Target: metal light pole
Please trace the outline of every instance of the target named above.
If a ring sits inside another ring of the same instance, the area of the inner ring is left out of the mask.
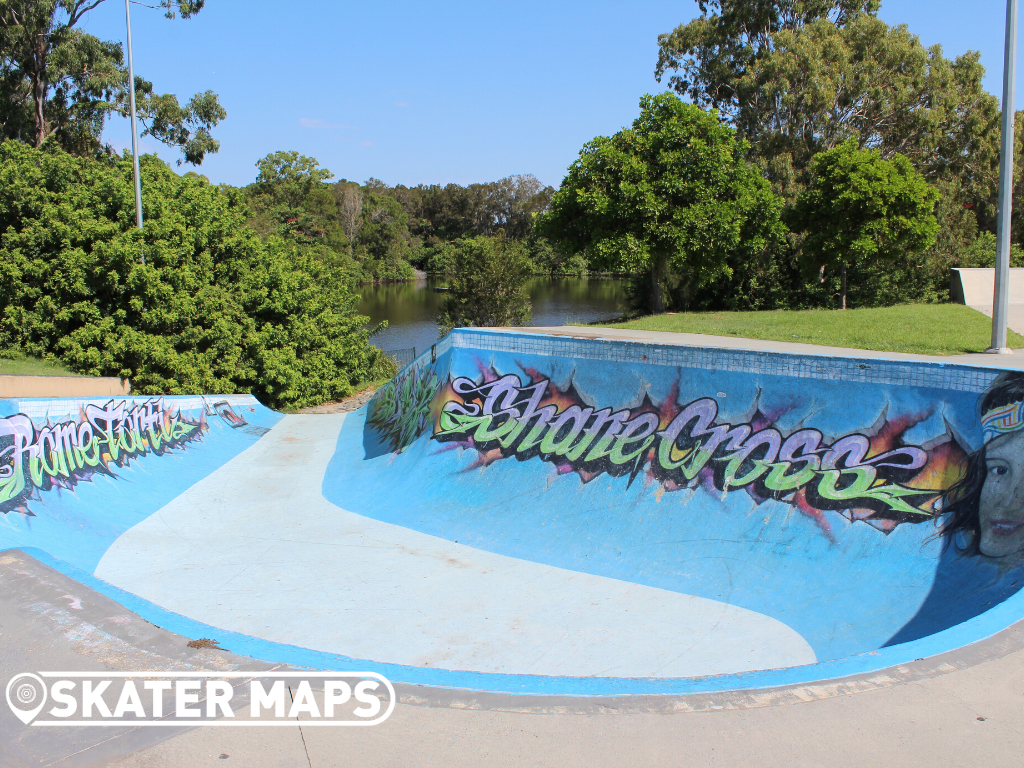
[[[131,116],[133,167],[137,228],[143,230],[143,219],[138,148],[138,138],[135,96],[130,17],[130,0],[125,0],[127,33],[127,48],[129,75],[129,96]],[[142,264],[145,265],[145,255],[143,249],[142,258]],[[1017,0],[1010,0],[1011,3]]]
[[[1002,141],[1001,146],[997,225],[997,253],[996,260],[991,347],[986,352],[1005,354],[1012,352],[1007,346],[1007,327],[1010,253],[1011,249],[1011,219],[1013,174],[1014,126],[1014,99],[1016,72],[1017,30],[1018,0],[1007,0],[1007,14],[1005,40],[1003,97],[1002,102]]]

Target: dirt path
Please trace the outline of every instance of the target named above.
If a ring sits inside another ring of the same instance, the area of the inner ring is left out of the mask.
[[[328,414],[348,412],[354,411],[365,405],[375,392],[376,388],[371,387],[342,400],[304,408],[300,409],[299,413],[308,414]]]

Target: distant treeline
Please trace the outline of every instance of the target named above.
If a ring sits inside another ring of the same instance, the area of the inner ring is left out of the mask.
[[[412,280],[416,270],[442,274],[451,271],[451,244],[462,239],[483,236],[513,240],[527,251],[537,274],[585,274],[588,266],[583,256],[565,257],[534,233],[534,219],[548,208],[554,190],[531,175],[511,176],[494,182],[465,185],[390,186],[372,177],[364,185],[343,179],[338,181],[315,160],[293,152],[276,152],[259,161],[257,181],[244,189],[251,214],[249,224],[264,238],[274,234],[314,250],[322,258],[341,268],[357,282]]]

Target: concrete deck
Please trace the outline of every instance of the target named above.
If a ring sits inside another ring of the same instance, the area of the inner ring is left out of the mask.
[[[720,349],[735,349],[755,351],[885,360],[899,360],[1024,369],[1024,348],[1011,354],[1001,355],[979,353],[947,356],[900,353],[754,339],[696,334],[585,326],[565,326],[551,327],[529,326],[527,327],[494,329],[514,333],[532,333],[588,339],[610,339],[672,345]],[[1021,306],[1021,331],[1024,335],[1024,305]]]
[[[857,768],[894,765],[928,768],[965,765],[1018,766],[1024,745],[1021,711],[1024,700],[1024,627],[1018,624],[990,640],[877,676],[769,691],[625,701],[621,699],[575,700],[464,694],[398,685],[399,703],[390,720],[375,728],[296,728],[88,729],[24,729],[5,708],[0,711],[0,766],[167,768],[237,765],[252,768],[403,766],[447,768],[526,765],[559,768],[618,766],[756,766]],[[188,649],[188,639],[153,626],[109,599],[15,550],[0,556],[0,630],[5,638],[0,666],[5,677],[31,669],[149,668],[270,670],[271,666],[224,651]]]
[[[126,380],[109,377],[26,375],[0,375],[0,399],[9,398],[45,397],[49,398],[80,397],[124,396],[130,393],[130,383]]]

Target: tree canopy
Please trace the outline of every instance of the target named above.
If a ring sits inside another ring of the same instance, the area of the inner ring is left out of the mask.
[[[120,42],[103,41],[77,28],[84,16],[105,0],[0,0],[0,138],[18,139],[39,148],[49,138],[71,153],[83,155],[95,154],[103,149],[102,131],[108,117],[115,113],[127,116],[130,110],[128,72]],[[155,93],[152,83],[136,75],[134,85],[138,115],[147,134],[182,151],[182,161],[199,166],[207,154],[217,153],[220,144],[212,136],[211,129],[227,116],[216,94],[209,90],[195,95],[183,106],[175,95]],[[168,17],[190,18],[202,9],[206,0],[159,0]]]
[[[751,68],[776,48],[775,36],[779,33],[796,31],[813,22],[821,20],[840,28],[862,14],[874,14],[880,5],[878,0],[706,0],[697,0],[701,16],[659,37],[659,57],[655,74],[658,81],[670,70],[669,86],[701,107],[718,110],[728,121],[741,123],[740,113],[747,101],[744,80]]]
[[[390,186],[373,177],[362,185],[345,179],[331,182],[334,176],[314,159],[292,151],[278,151],[257,161],[258,179],[245,190],[253,213],[250,223],[263,237],[273,233],[296,243],[316,248],[322,257],[344,266],[357,282],[411,279],[415,274],[413,266],[434,271],[434,265],[445,263],[452,248],[464,238],[502,236],[522,243],[533,263],[534,272],[583,274],[589,269],[585,260],[569,258],[538,237],[534,230],[535,216],[547,209],[553,191],[531,175],[512,176],[493,182],[467,185]]]
[[[661,53],[656,72],[658,79],[673,70],[669,85],[702,105],[717,108],[750,144],[757,159],[779,192],[792,199],[798,194],[803,172],[814,155],[854,138],[860,148],[878,149],[885,159],[897,153],[907,156],[932,183],[957,175],[976,204],[993,196],[998,162],[998,101],[982,87],[983,72],[977,52],[968,52],[952,61],[945,58],[939,45],[927,49],[904,25],[890,27],[873,15],[878,3],[799,3],[774,5],[776,22],[747,26],[728,21],[756,11],[752,2],[728,2],[722,15],[707,14],[660,38]]]
[[[933,211],[939,195],[913,167],[907,158],[897,155],[886,161],[877,150],[858,150],[853,140],[818,154],[811,162],[808,185],[791,209],[786,212],[786,222],[797,232],[806,233],[801,252],[806,261],[817,268],[839,267],[842,275],[841,306],[846,309],[846,271],[849,264],[867,261],[893,261],[920,253],[932,244],[939,229]]]
[[[282,202],[293,208],[297,208],[310,194],[317,185],[334,177],[334,174],[325,168],[320,168],[318,161],[300,154],[295,151],[277,151],[266,156],[255,163],[258,170],[256,181],[259,191],[268,193],[278,202]]]
[[[792,204],[807,182],[810,163],[815,156],[852,140],[859,149],[876,149],[884,160],[904,155],[941,196],[935,210],[940,229],[927,252],[890,263],[880,272],[866,263],[850,266],[851,288],[861,302],[886,303],[940,299],[947,294],[948,268],[963,265],[979,234],[994,231],[997,194],[1000,113],[998,99],[983,88],[984,69],[975,50],[948,59],[939,46],[926,47],[905,25],[889,26],[877,18],[878,2],[853,0],[724,0],[698,3],[702,15],[660,37],[655,77],[700,106],[716,109],[750,146],[750,159],[760,167],[776,192]],[[828,278],[795,286],[788,294],[777,291],[769,306],[828,306],[839,285]],[[1015,240],[1024,227],[1024,184],[1020,171],[1024,156],[1017,140],[1013,225]],[[777,252],[760,275],[792,274],[799,238],[789,237],[789,247]],[[715,286],[719,306],[729,297]]]
[[[736,139],[734,130],[720,123],[718,116],[666,93],[640,99],[641,113],[632,126],[609,137],[597,137],[583,148],[552,200],[551,209],[540,221],[540,232],[567,250],[587,252],[591,263],[613,271],[650,273],[652,310],[663,311],[663,282],[667,270],[685,274],[690,293],[731,274],[735,261],[754,257],[783,235],[780,225],[781,200],[774,195],[759,170],[745,159],[746,145]]]

